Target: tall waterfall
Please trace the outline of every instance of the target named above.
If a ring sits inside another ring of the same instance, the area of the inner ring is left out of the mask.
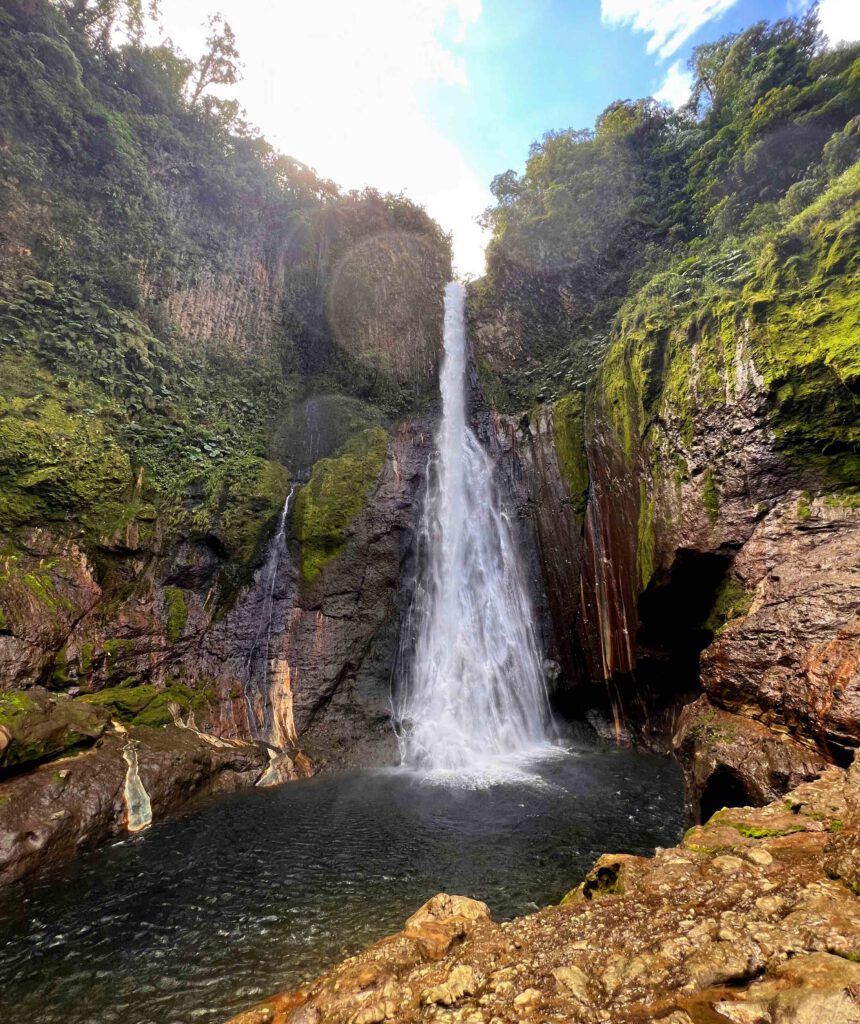
[[[280,514],[276,533],[270,541],[265,562],[257,578],[257,587],[262,596],[262,607],[258,609],[257,630],[244,666],[244,692],[249,725],[255,738],[277,746],[284,746],[284,725],[280,720],[272,700],[271,678],[273,670],[271,655],[273,622],[275,607],[275,590],[281,565],[289,556],[286,535],[286,527],[291,502],[296,488],[291,486]]]
[[[415,632],[413,657],[401,685],[396,711],[403,764],[413,767],[459,771],[477,771],[548,744],[549,710],[533,619],[509,525],[493,481],[493,465],[466,422],[466,347],[464,317],[465,289],[460,283],[449,283],[445,291],[444,358],[441,374],[442,418],[438,456],[431,468],[419,537],[419,556],[423,565],[409,620]]]

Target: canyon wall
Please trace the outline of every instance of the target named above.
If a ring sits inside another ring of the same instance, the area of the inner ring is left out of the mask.
[[[605,707],[620,735],[627,726],[649,743],[681,752],[693,801],[768,801],[828,761],[847,765],[860,740],[860,650],[858,633],[860,523],[858,453],[858,170],[855,165],[819,200],[756,250],[721,261],[688,261],[683,270],[658,275],[621,309],[593,386],[517,417],[496,417],[523,482],[522,509],[534,524],[558,658],[564,669],[563,707]],[[477,359],[488,346],[499,356],[498,333],[510,328],[503,310],[489,326],[485,305],[474,329]]]
[[[217,111],[191,105],[181,91],[181,67],[169,48],[100,50],[55,4],[5,2],[0,64],[4,145],[0,158],[0,869],[6,878],[59,858],[130,825],[134,815],[121,799],[127,752],[136,759],[156,817],[195,793],[300,776],[322,766],[393,759],[394,739],[387,710],[390,675],[397,651],[415,508],[430,442],[428,410],[434,401],[441,343],[443,286],[451,274],[449,240],[423,210],[404,198],[368,191],[347,194]],[[33,827],[58,772],[69,772],[62,798],[72,838],[66,843]],[[103,765],[103,790],[89,784]]]

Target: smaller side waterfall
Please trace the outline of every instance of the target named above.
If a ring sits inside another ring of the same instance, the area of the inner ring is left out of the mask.
[[[263,596],[259,613],[258,628],[244,665],[245,693],[249,724],[257,737],[276,746],[283,745],[283,729],[278,721],[271,697],[269,682],[272,671],[271,646],[276,584],[280,568],[284,559],[289,557],[286,536],[286,525],[295,488],[291,486],[279,518],[277,531],[270,541],[265,562],[258,577],[258,587]]]
[[[419,539],[419,560],[424,567],[416,589],[409,626],[414,632],[414,653],[396,701],[402,760],[406,766],[470,773],[548,745],[549,709],[531,610],[509,524],[493,482],[493,464],[466,423],[466,347],[464,317],[465,289],[460,283],[450,283],[445,292],[444,359],[441,374],[443,412],[437,460],[431,465]]]

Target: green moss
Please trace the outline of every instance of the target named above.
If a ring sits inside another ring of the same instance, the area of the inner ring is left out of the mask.
[[[16,720],[23,717],[35,708],[33,701],[26,693],[19,691],[0,692],[0,725],[10,725]]]
[[[856,340],[860,327],[860,166],[856,164],[832,184],[826,193],[792,221],[761,251],[756,268],[756,280],[774,299],[751,333],[758,356],[756,363],[771,399],[774,430],[781,447],[796,461],[854,487],[860,480],[860,402],[856,394],[860,375],[860,354]]]
[[[711,522],[716,522],[719,518],[719,495],[715,478],[713,471],[710,468],[705,471],[704,478],[702,498],[706,511]]]
[[[102,644],[104,655],[104,670],[108,679],[117,679],[127,675],[128,662],[134,657],[135,649],[133,640],[119,639],[108,639]]]
[[[85,679],[90,675],[92,669],[94,650],[94,646],[91,642],[87,642],[82,645],[79,662],[81,676]]]
[[[851,491],[827,494],[823,499],[823,504],[828,507],[850,510],[860,509],[860,492]]]
[[[655,525],[655,503],[653,498],[649,498],[645,481],[640,480],[640,501],[638,523],[638,532],[637,555],[639,570],[639,579],[642,590],[646,588],[654,573],[656,540]]]
[[[67,646],[63,646],[55,655],[51,670],[50,688],[56,690],[61,690],[71,685],[74,681],[69,674]]]
[[[808,492],[804,492],[798,500],[796,512],[798,519],[802,522],[808,521],[812,516],[812,509],[810,504],[811,496]]]
[[[175,644],[181,637],[187,624],[188,612],[184,591],[176,587],[166,587],[164,593],[167,612],[166,623],[166,634],[169,641]]]
[[[384,465],[388,436],[382,428],[372,428],[357,435],[344,445],[335,457],[320,460],[315,464],[309,481],[297,497],[293,519],[293,532],[300,545],[302,575],[306,583],[313,583],[326,563],[338,555],[344,545],[347,527],[363,506],[372,487]]]
[[[843,827],[843,822],[839,819],[833,819],[830,824],[829,829],[832,832],[837,832],[842,831]]]
[[[205,707],[208,701],[204,695],[177,681],[172,680],[162,689],[150,684],[131,686],[114,686],[76,699],[108,709],[113,718],[127,725],[157,727],[172,724],[173,718],[168,705],[177,704],[183,713]]]
[[[22,526],[33,523],[71,520],[96,539],[106,537],[120,525],[132,488],[132,470],[128,456],[111,437],[105,421],[91,407],[100,404],[88,386],[71,384],[64,390],[30,358],[5,355],[0,362],[0,374],[6,376],[0,399],[0,530],[10,533]]]
[[[742,581],[735,574],[730,571],[726,575],[718,588],[710,614],[704,624],[704,628],[717,636],[730,621],[746,614],[753,600],[753,595],[747,592]]]
[[[759,838],[782,837],[800,831],[804,831],[804,827],[800,825],[783,829],[775,829],[735,822],[723,818],[718,815],[712,817],[711,821],[734,829],[747,838]]]
[[[554,445],[561,473],[567,487],[570,500],[578,526],[582,529],[587,501],[589,485],[589,474],[584,435],[583,410],[583,397],[581,392],[564,397],[553,404],[552,408]]]
[[[671,426],[687,449],[693,444],[702,409],[722,405],[734,392],[739,352],[767,399],[776,443],[807,476],[835,481],[850,495],[860,484],[860,313],[860,167],[856,165],[835,181],[824,195],[780,230],[749,239],[742,250],[724,255],[730,266],[743,266],[743,273],[721,272],[719,252],[709,259],[686,260],[657,275],[628,300],[619,313],[597,383],[598,409],[609,419],[632,472],[638,449],[656,439],[649,432]],[[712,522],[719,518],[720,500],[716,471],[709,469],[703,483],[703,503]],[[676,489],[684,479],[675,474]],[[657,477],[668,470],[655,467]]]

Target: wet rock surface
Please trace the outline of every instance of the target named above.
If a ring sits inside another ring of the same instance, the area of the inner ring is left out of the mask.
[[[679,1024],[732,1021],[742,1024],[855,1024],[860,1018],[860,909],[855,851],[860,836],[860,764],[847,771],[833,767],[764,808],[728,808],[689,832],[680,846],[658,851],[654,857],[602,856],[589,876],[558,905],[503,924],[493,922],[483,903],[440,893],[409,919],[401,932],[374,945],[305,986],[272,999],[233,1019],[230,1024],[382,1024],[387,1021],[460,1021],[475,1024],[552,1021],[588,1024],[637,1024],[654,1019]]]
[[[31,873],[56,867],[82,850],[91,848],[135,826],[127,785],[133,771],[148,797],[153,820],[178,809],[192,798],[216,792],[230,792],[258,781],[270,761],[262,744],[221,740],[186,728],[168,727],[160,729],[111,729],[89,750],[76,756],[62,758],[0,782],[0,884],[11,882]]]

